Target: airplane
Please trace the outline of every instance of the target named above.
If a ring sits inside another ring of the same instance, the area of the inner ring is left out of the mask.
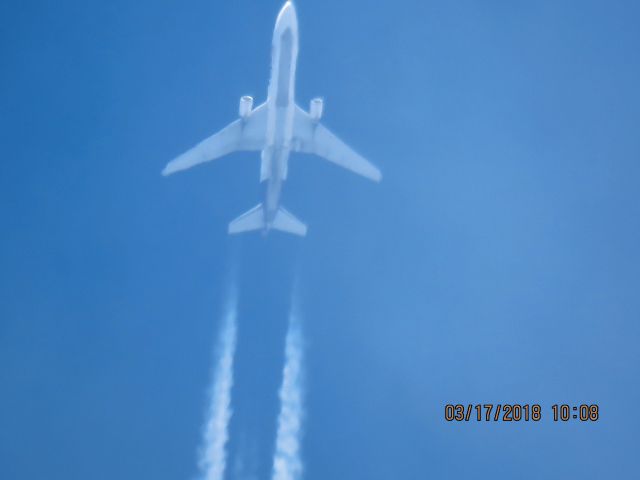
[[[383,176],[377,167],[355,152],[320,123],[323,111],[323,99],[312,98],[308,112],[296,105],[294,99],[294,91],[298,43],[298,23],[295,7],[291,1],[286,1],[277,18],[272,41],[272,66],[267,101],[253,109],[253,97],[241,96],[239,106],[239,118],[224,128],[168,163],[161,173],[166,176],[221,157],[235,151],[261,151],[260,183],[266,182],[265,201],[230,222],[227,233],[232,234],[260,230],[265,234],[272,229],[304,237],[308,227],[280,205],[281,190],[288,173],[288,162],[291,151],[314,154],[378,183]]]

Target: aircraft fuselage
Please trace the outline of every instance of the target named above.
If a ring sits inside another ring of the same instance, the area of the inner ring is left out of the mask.
[[[282,184],[287,177],[288,164],[293,134],[295,76],[298,51],[298,26],[296,14],[293,4],[288,2],[280,12],[277,19],[272,42],[272,65],[267,100],[267,113],[266,142],[261,154],[261,182],[267,182],[264,202],[265,230],[269,230],[279,209]]]

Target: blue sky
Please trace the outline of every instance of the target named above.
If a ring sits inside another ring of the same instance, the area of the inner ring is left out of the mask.
[[[240,294],[238,353],[230,459],[246,450],[254,474],[263,479],[269,471],[291,285],[297,277],[307,348],[307,414],[303,451],[307,479],[637,478],[639,368],[640,120],[639,6],[632,1],[446,2],[406,1],[391,5],[360,1],[297,2],[301,38],[296,97],[303,107],[316,94],[325,97],[325,124],[382,169],[385,180],[376,186],[310,156],[293,157],[283,203],[311,227],[304,242],[282,236],[227,238],[226,223],[259,201],[258,155],[243,152],[168,179],[159,175],[167,161],[236,117],[239,97],[248,93],[263,101],[267,86],[271,35],[280,1],[113,2],[4,2],[1,7],[0,141],[4,147],[0,190],[1,234],[0,361],[0,478],[53,478],[194,478],[215,342],[231,271],[236,270]],[[449,403],[540,403],[546,417],[538,424],[445,423],[444,404]],[[555,403],[599,403],[602,419],[595,424],[553,423],[549,407]]]

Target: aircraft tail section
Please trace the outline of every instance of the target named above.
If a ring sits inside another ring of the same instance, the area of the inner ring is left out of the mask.
[[[260,204],[246,212],[235,219],[228,225],[228,234],[234,234],[257,230],[263,229],[265,227],[264,218],[264,213],[262,204]]]
[[[307,226],[286,210],[281,206],[276,215],[271,228],[303,237],[307,234]]]
[[[264,208],[262,204],[260,204],[241,215],[230,223],[228,229],[228,234],[234,234],[260,230],[266,231],[272,228],[283,232],[301,236],[305,236],[307,232],[307,226],[282,207],[278,210],[273,220],[269,226],[266,222]]]

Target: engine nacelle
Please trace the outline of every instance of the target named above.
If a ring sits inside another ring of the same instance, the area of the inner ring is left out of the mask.
[[[311,100],[309,113],[312,120],[318,122],[322,116],[323,112],[323,98],[315,98]]]
[[[250,114],[252,110],[253,100],[252,96],[243,96],[240,98],[239,109],[239,116],[243,119],[247,119]]]

